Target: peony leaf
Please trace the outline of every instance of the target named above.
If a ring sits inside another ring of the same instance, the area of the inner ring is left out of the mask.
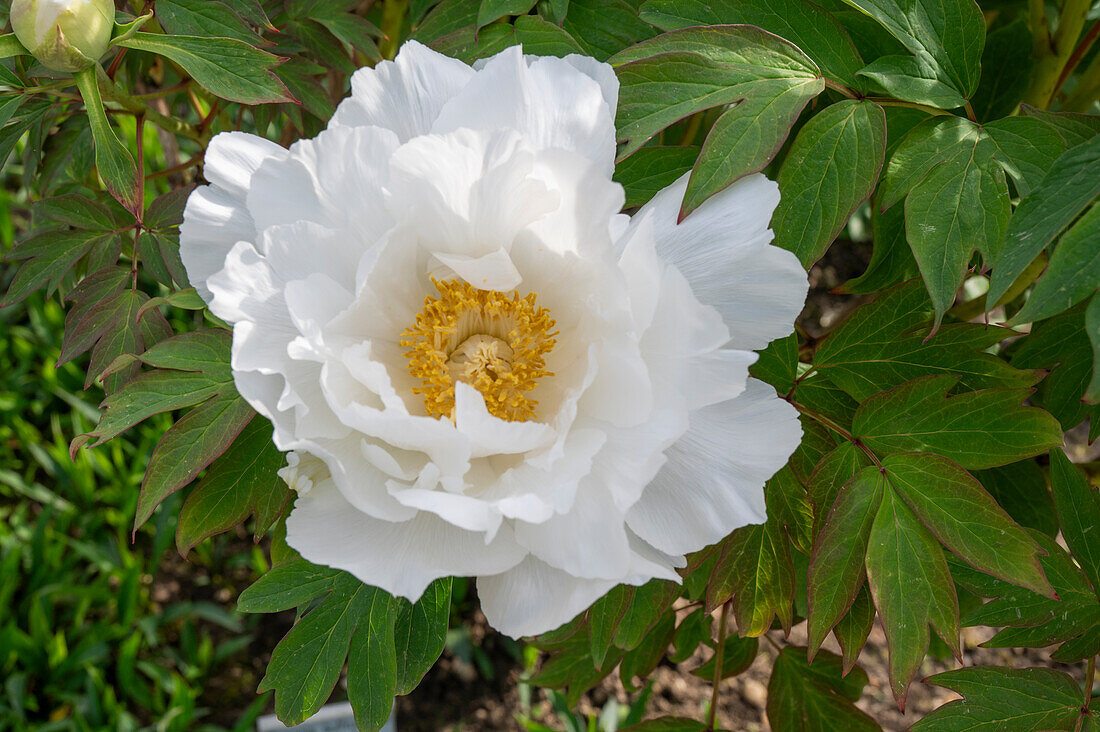
[[[442,578],[431,583],[416,604],[400,599],[394,639],[396,658],[396,694],[401,695],[408,694],[415,688],[437,660],[445,647],[450,613],[452,584],[451,578]]]
[[[972,108],[979,121],[986,121],[1021,118],[1008,116],[1015,112],[1028,88],[1035,60],[1029,55],[1017,53],[1019,49],[1029,47],[1032,42],[1032,33],[1025,18],[1018,17],[1011,22],[1002,25],[988,34],[982,56],[980,82],[971,99]],[[1013,59],[1007,64],[1004,59]]]
[[[813,537],[818,537],[826,520],[836,501],[838,495],[846,483],[861,470],[871,465],[868,456],[851,442],[845,441],[823,457],[815,467],[808,481],[808,492],[814,516]]]
[[[1077,682],[1062,672],[1041,668],[1018,669],[1001,667],[976,666],[940,673],[925,679],[926,683],[950,689],[965,697],[947,703],[917,722],[911,729],[915,732],[948,732],[953,730],[977,728],[1035,730],[1072,730],[1081,716],[1083,694]]]
[[[1024,307],[1012,318],[1011,323],[1027,323],[1051,317],[1069,309],[1090,296],[1100,288],[1100,248],[1096,244],[1100,239],[1100,205],[1093,205],[1064,235],[1054,251],[1046,271],[1036,284]]]
[[[1013,215],[1004,236],[1004,242],[990,262],[993,272],[987,299],[995,303],[1037,255],[1100,194],[1100,178],[1095,172],[1100,161],[1100,134],[1087,142],[1070,149],[1055,161],[1047,174],[1033,191],[1021,201]]]
[[[624,186],[626,196],[624,207],[630,208],[644,205],[660,190],[673,183],[692,168],[699,154],[700,148],[693,146],[647,146],[617,164],[614,173],[614,180]]]
[[[1032,402],[1041,406],[1057,418],[1065,431],[1072,429],[1089,415],[1100,415],[1100,410],[1086,403],[1088,386],[1094,373],[1094,360],[1087,319],[1086,305],[1082,303],[1069,311],[1042,321],[1034,325],[1028,338],[1012,353],[1011,360],[1013,366],[1030,369],[1046,369],[1048,372],[1039,386],[1039,391],[1032,398]],[[1100,419],[1093,417],[1092,421],[1092,440],[1100,426]],[[1090,304],[1096,302],[1095,296]]]
[[[788,90],[803,87],[818,93],[824,88],[816,65],[792,44],[766,32],[749,26],[718,26],[706,28],[690,28],[671,32],[633,46],[612,58],[621,86],[617,120],[620,160],[631,154],[664,128],[694,113],[728,104],[739,104],[748,99],[772,100]],[[775,135],[773,154],[786,136],[787,128],[771,133]],[[737,177],[761,169],[765,160],[757,167],[740,170]]]
[[[619,667],[620,677],[625,689],[631,693],[639,691],[639,686],[634,683],[634,679],[643,679],[651,674],[665,656],[676,630],[676,613],[666,613],[660,620],[647,634],[639,645],[624,655]]]
[[[262,39],[248,27],[235,11],[219,0],[160,0],[156,7],[156,17],[167,32],[173,35],[181,35],[217,38],[233,38],[252,45],[263,43]]]
[[[741,674],[751,666],[757,655],[760,642],[758,638],[743,638],[733,634],[726,638],[723,645],[722,667],[717,679],[724,679]],[[702,666],[693,670],[692,674],[703,679],[712,680],[716,679],[716,665],[717,655],[715,652]]]
[[[297,101],[272,71],[282,60],[237,39],[155,34],[140,32],[118,45],[129,48],[161,55],[179,64],[200,84],[215,96],[245,104],[254,104]]]
[[[1084,401],[1091,405],[1100,404],[1100,297],[1094,295],[1087,306],[1085,313],[1085,321],[1086,331],[1091,345],[1093,361],[1092,375],[1084,395]],[[1090,427],[1090,441],[1095,440],[1095,435],[1100,429],[1100,420],[1095,420]]]
[[[743,24],[755,26],[789,41],[803,51],[819,65],[824,76],[839,84],[863,90],[861,80],[854,75],[865,65],[848,33],[832,14],[815,4],[804,0],[722,0],[706,3],[684,3],[673,0],[648,0],[641,7],[641,18],[667,32],[693,26]]]
[[[1025,116],[1012,116],[994,121],[982,126],[997,148],[996,159],[1013,179],[1017,189],[1023,197],[1028,195],[1042,180],[1053,164],[1068,148],[1064,138],[1055,127],[1035,117]]]
[[[853,425],[853,433],[873,450],[882,454],[897,452],[933,452],[955,461],[965,468],[990,468],[1035,455],[1062,444],[1062,431],[1052,416],[1038,408],[1021,406],[1028,393],[1027,389],[989,389],[946,397],[958,377],[939,375],[916,379],[892,390],[872,396],[859,407]]]
[[[562,27],[579,43],[585,55],[591,56],[600,61],[605,61],[615,54],[639,42],[656,35],[656,29],[639,19],[635,3],[624,0],[568,0],[568,7]]]
[[[775,662],[768,688],[767,717],[772,729],[842,730],[853,732],[872,732],[880,728],[871,718],[851,703],[859,699],[868,680],[866,673],[858,668],[844,676],[840,659],[831,653],[822,652],[812,665],[807,662],[803,648],[788,646],[780,652]]]
[[[180,555],[185,557],[192,548],[208,537],[227,530],[241,523],[249,516],[255,514],[255,537],[262,537],[283,512],[291,499],[292,493],[276,472],[285,465],[285,459],[272,442],[272,429],[265,419],[253,419],[221,457],[213,462],[209,470],[188,496],[181,510],[176,531],[176,544]]]
[[[1052,493],[1063,536],[1072,553],[1086,573],[1094,589],[1100,594],[1100,495],[1089,483],[1082,471],[1071,462],[1062,450],[1055,449],[1050,451],[1050,476]]]
[[[499,19],[511,16],[519,16],[526,15],[534,6],[537,0],[481,0],[478,9],[476,23],[478,29]]]
[[[937,70],[942,81],[964,97],[968,97],[977,89],[980,73],[980,61],[985,40],[985,23],[980,9],[973,0],[914,0],[908,3],[895,0],[844,0],[850,5],[876,20],[916,57]]]
[[[853,668],[868,638],[873,626],[876,615],[876,611],[866,584],[864,583],[849,610],[833,629],[834,635],[842,650],[843,674],[847,675]]]
[[[875,394],[921,376],[937,373],[958,375],[961,386],[970,389],[1031,386],[1035,381],[1035,375],[1008,365],[1000,358],[984,351],[991,346],[1013,335],[1008,329],[971,323],[945,325],[931,337],[927,333],[934,313],[927,294],[920,281],[913,281],[880,293],[873,302],[858,309],[826,338],[815,355],[814,364],[818,371],[858,400],[865,400]]]
[[[849,280],[839,287],[838,291],[847,294],[870,294],[887,289],[919,275],[919,270],[905,235],[903,207],[895,207],[882,211],[873,198],[870,211],[873,242],[872,257],[863,274],[856,278]]]
[[[844,100],[828,107],[814,116],[802,127],[790,148],[777,177],[781,198],[772,219],[776,245],[794,252],[806,267],[823,255],[858,206],[870,196],[875,187],[883,162],[886,138],[886,120],[882,107],[870,102]]]
[[[899,707],[904,711],[908,688],[928,649],[930,624],[959,657],[959,612],[954,586],[941,548],[933,536],[892,490],[885,490],[871,529],[867,547],[866,568],[869,587],[889,644],[889,672],[892,690]]]
[[[281,611],[304,605],[313,599],[331,591],[335,580],[341,573],[337,570],[312,564],[303,559],[297,559],[275,566],[263,575],[253,584],[242,592],[237,601],[237,609],[242,612],[253,613],[261,612],[268,613]]]
[[[84,101],[95,146],[96,168],[109,192],[131,212],[139,213],[140,195],[137,166],[127,147],[122,144],[111,127],[101,98],[97,77],[98,66],[94,65],[73,75]]]
[[[792,605],[794,594],[794,572],[790,551],[790,543],[776,523],[770,519],[765,525],[751,525],[738,529],[722,542],[719,555],[708,586],[707,607],[714,608],[733,598],[732,610],[741,637],[755,637],[763,634],[772,626],[773,616],[777,616],[785,628],[789,629],[793,620]]]
[[[934,64],[923,63],[915,57],[903,55],[892,55],[878,58],[858,72],[860,76],[870,80],[889,95],[898,99],[948,110],[961,107],[967,102],[953,87],[939,79],[939,71]]]
[[[1054,506],[1044,473],[1035,460],[1029,459],[999,467],[972,473],[1002,508],[1020,525],[1053,536],[1058,533],[1058,523]]]
[[[60,283],[62,278],[86,255],[94,248],[112,245],[119,240],[118,234],[112,232],[104,233],[95,233],[84,230],[48,231],[26,239],[9,252],[5,258],[9,260],[25,260],[13,278],[0,306],[6,307],[19,303],[44,285],[52,292]],[[80,334],[82,342],[86,343],[84,350],[90,348],[96,337],[92,332],[85,331]],[[62,363],[70,359],[64,356]],[[79,355],[80,351],[71,355]]]
[[[397,669],[395,645],[395,625],[397,621],[397,600],[380,589],[359,585],[365,596],[361,608],[349,609],[350,614],[359,611],[352,621],[357,624],[347,655],[348,665],[347,688],[357,727],[362,730],[379,730],[391,716],[397,680]],[[333,656],[340,656],[334,668],[338,674],[343,662],[343,652],[336,652]],[[326,679],[327,697],[334,684],[328,684]],[[344,638],[338,637],[336,650]],[[310,716],[317,709],[313,708],[306,716]]]
[[[1042,571],[1038,559],[1039,545],[999,507],[977,480],[958,465],[943,457],[926,453],[903,453],[889,456],[882,461],[890,485],[921,521],[950,551],[979,570],[1042,594],[1052,596],[1054,592]]]
[[[869,467],[862,470],[843,486],[831,508],[814,545],[808,571],[807,587],[808,603],[808,643],[809,659],[813,660],[828,633],[847,612],[856,599],[864,580],[864,559],[872,526],[881,502],[885,485],[884,477],[876,467]]]

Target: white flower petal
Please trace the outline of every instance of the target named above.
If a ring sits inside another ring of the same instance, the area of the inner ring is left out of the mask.
[[[288,152],[279,145],[258,136],[241,132],[234,131],[220,133],[212,138],[203,159],[203,174],[208,181],[240,201],[245,199],[253,176],[262,163],[270,158],[284,158]]]
[[[256,235],[255,226],[243,202],[221,189],[211,186],[197,188],[189,197],[180,229],[180,255],[191,284],[208,305],[213,299],[207,284],[208,279],[223,268],[228,253],[238,241],[253,241]]]
[[[471,458],[493,455],[509,455],[529,452],[547,444],[554,439],[554,430],[550,425],[535,421],[509,422],[494,416],[488,412],[483,396],[474,387],[459,381],[455,386],[455,428],[465,435],[471,444]]]
[[[627,523],[638,536],[659,550],[673,555],[687,553],[720,540],[740,526],[765,521],[764,482],[783,466],[801,440],[801,430],[795,409],[777,397],[772,387],[751,378],[744,394],[735,399],[704,408],[691,414],[691,426],[682,438],[666,452],[668,461],[627,514]]]
[[[435,252],[433,256],[462,279],[478,289],[506,292],[512,290],[522,282],[522,277],[504,248],[500,248],[479,257],[443,252]],[[436,278],[443,279],[436,274]]]
[[[444,106],[433,126],[433,132],[448,132],[463,128],[483,130],[512,129],[520,131],[540,149],[561,149],[580,153],[597,165],[609,179],[613,169],[615,148],[614,139],[613,109],[607,103],[601,83],[569,61],[551,57],[539,57],[528,63],[519,47],[511,47],[489,59],[469,83]]]
[[[429,132],[443,105],[458,93],[474,76],[474,71],[466,64],[438,53],[415,41],[404,43],[394,61],[382,61],[373,68],[362,68],[354,74],[351,81],[352,95],[340,104],[332,121],[331,126],[377,126],[393,131],[402,143]]]
[[[503,572],[522,561],[524,552],[514,541],[508,528],[503,526],[491,543],[486,543],[483,534],[459,528],[429,513],[420,512],[410,521],[394,522],[375,519],[352,507],[331,481],[322,481],[314,484],[308,494],[299,496],[287,520],[287,543],[311,562],[348,571],[363,582],[415,602],[431,582],[438,578],[457,574],[464,575]]]

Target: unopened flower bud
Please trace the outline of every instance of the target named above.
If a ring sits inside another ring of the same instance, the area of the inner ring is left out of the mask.
[[[106,53],[113,31],[115,10],[112,0],[13,0],[10,16],[13,30],[19,41],[37,60],[50,69],[68,72],[80,71],[90,66]]]

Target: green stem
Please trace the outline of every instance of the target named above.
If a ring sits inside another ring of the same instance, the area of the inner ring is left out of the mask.
[[[833,89],[848,98],[854,99],[858,96],[847,87],[843,85],[828,79],[823,79],[824,85],[828,88]]]
[[[142,115],[150,122],[173,134],[187,138],[200,144],[205,144],[206,140],[199,130],[192,125],[162,114],[153,109],[141,100],[122,91],[107,75],[101,66],[97,65],[95,73],[104,98],[121,106],[125,109],[136,114]]]
[[[706,732],[713,732],[715,728],[719,694],[719,688],[722,677],[723,656],[727,630],[727,618],[730,607],[731,600],[728,600],[723,604],[719,620],[719,630],[714,660],[715,664],[715,672],[712,684],[712,692],[709,711]]]
[[[1038,56],[1030,87],[1025,97],[1025,102],[1041,109],[1048,109],[1057,89],[1058,81],[1073,52],[1085,23],[1092,0],[1065,0],[1059,19],[1058,26],[1050,40],[1049,46]]]
[[[401,43],[401,31],[404,21],[409,0],[384,0],[381,29],[383,33],[383,37],[379,45],[379,49],[384,59],[393,60]]]
[[[1029,24],[1033,40],[1033,58],[1039,59],[1049,55],[1051,47],[1049,28],[1046,17],[1045,0],[1028,0],[1029,10]]]
[[[1074,111],[1085,112],[1100,96],[1100,53],[1093,58],[1085,71],[1079,78],[1076,87],[1062,105],[1062,109],[1066,111]]]
[[[103,105],[100,88],[97,82],[96,70],[103,71],[98,64],[93,67],[77,72],[74,78],[85,104],[94,143],[96,169],[103,183],[113,196],[138,218],[141,214],[137,172],[134,160],[125,146],[121,143],[111,127]]]

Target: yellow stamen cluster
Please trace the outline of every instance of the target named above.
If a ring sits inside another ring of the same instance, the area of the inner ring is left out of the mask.
[[[483,395],[489,413],[509,421],[523,421],[535,419],[538,402],[528,396],[541,377],[552,375],[545,367],[545,356],[555,345],[555,324],[548,309],[536,306],[537,295],[480,290],[461,280],[433,281],[440,297],[427,297],[414,325],[403,332],[400,346],[410,349],[406,354],[410,374],[421,381],[421,386],[413,388],[413,392],[423,396],[426,410],[430,416],[454,419],[455,381],[462,381],[476,388]]]

